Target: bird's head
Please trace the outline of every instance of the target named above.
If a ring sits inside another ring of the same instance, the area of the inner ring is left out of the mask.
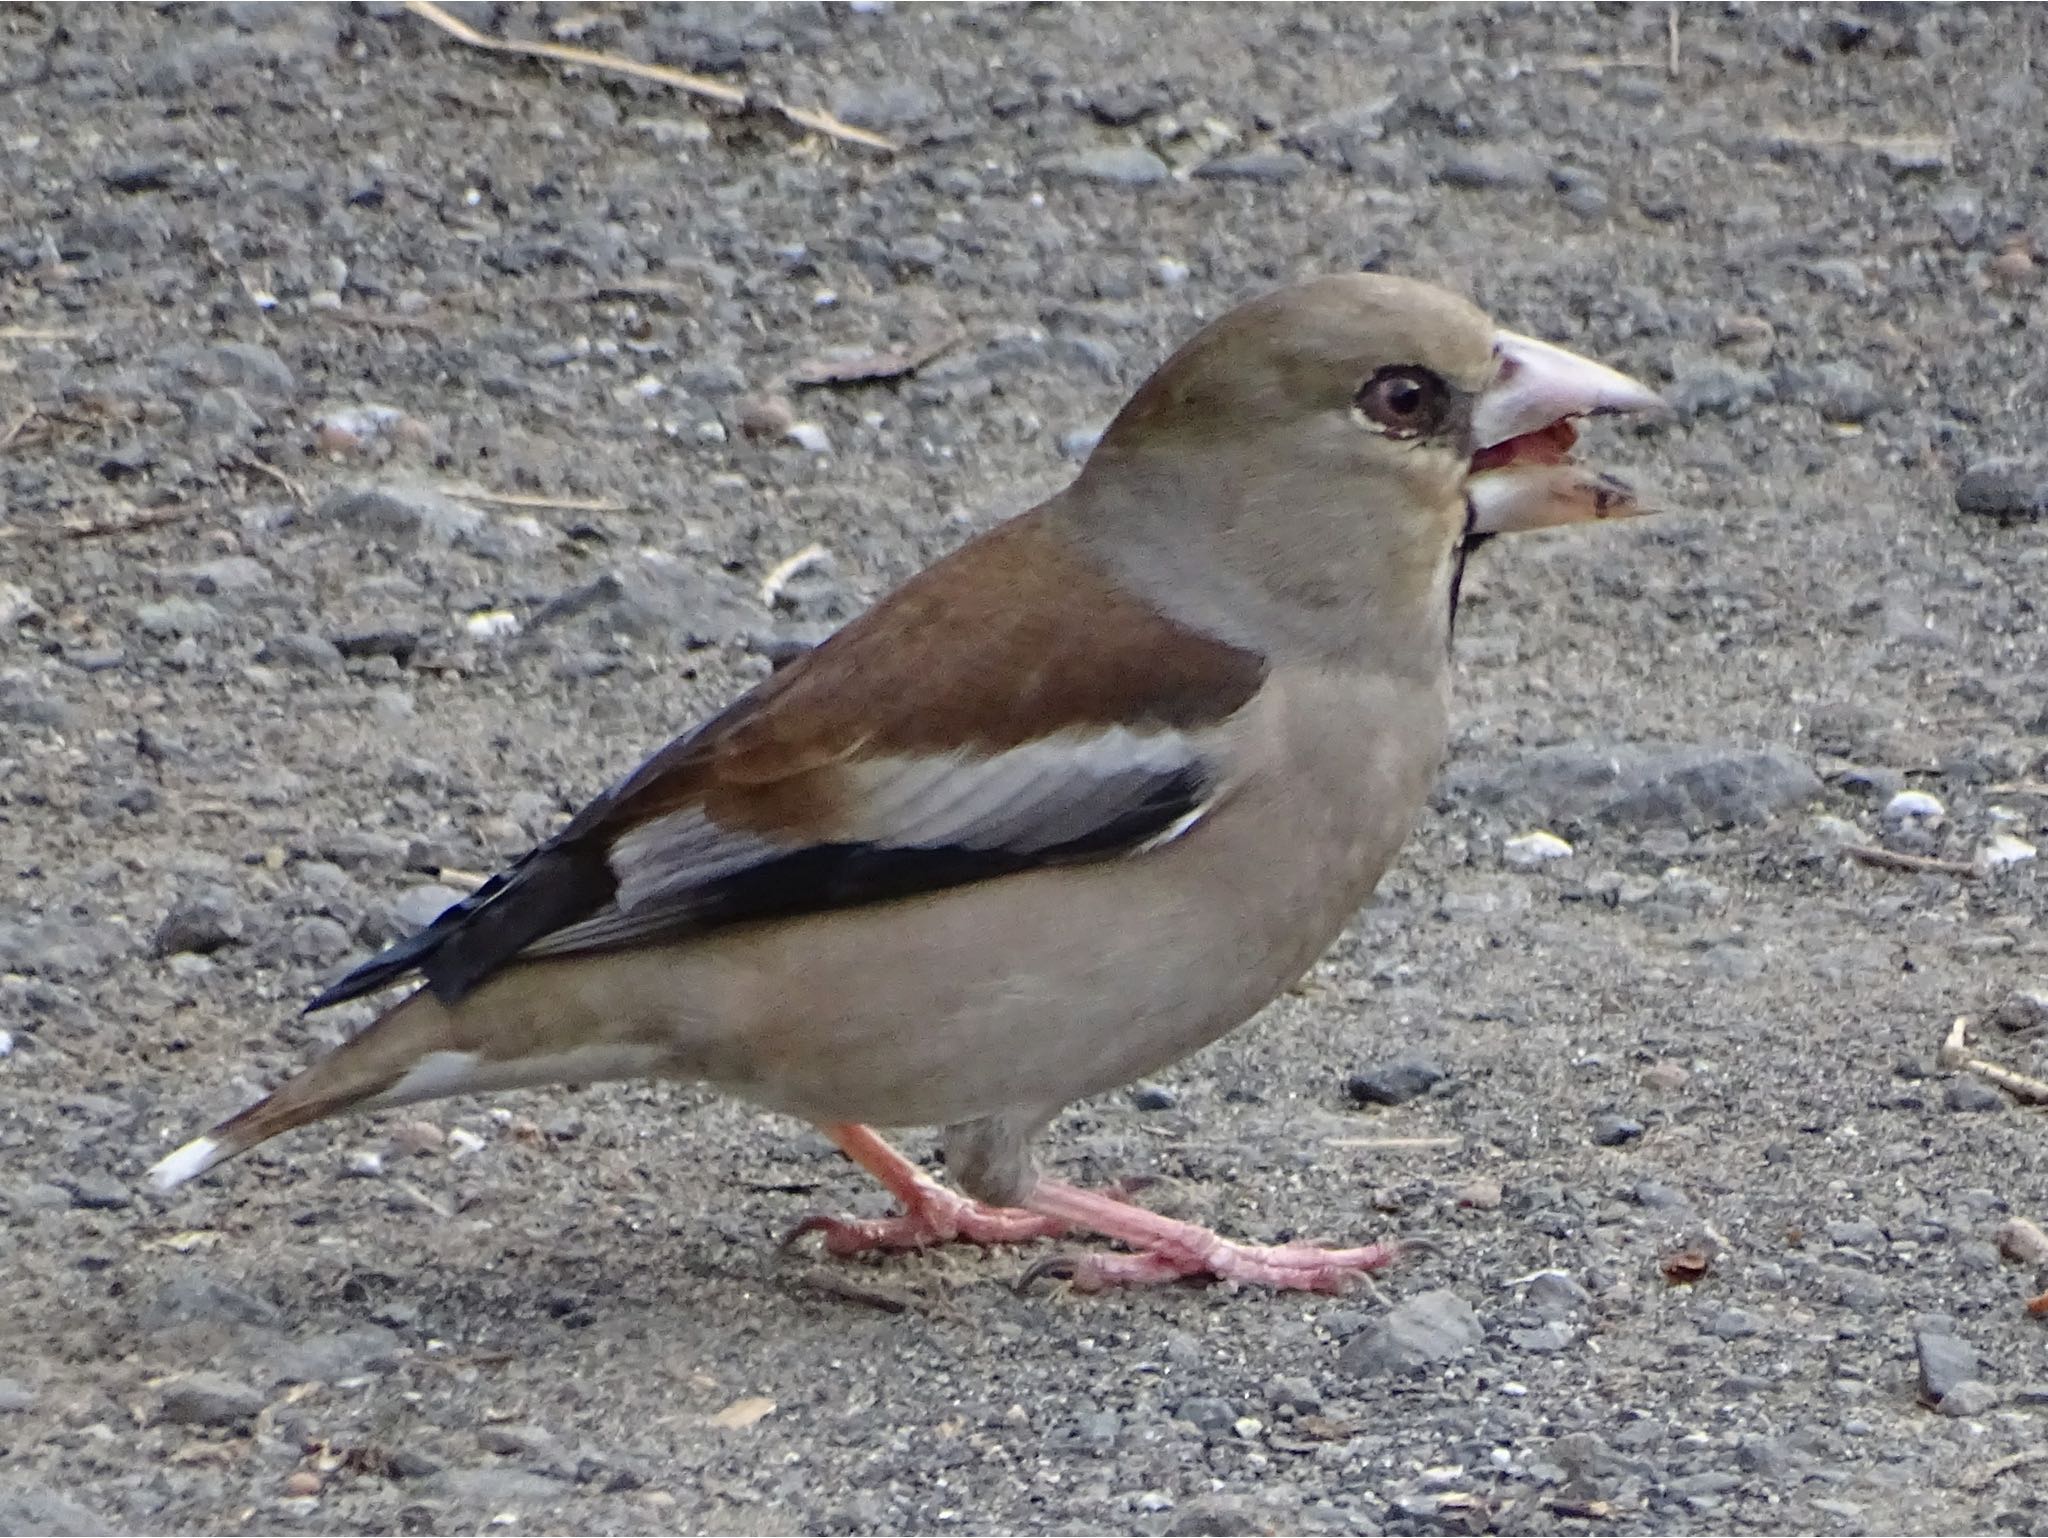
[[[1107,429],[1081,480],[1090,501],[1111,524],[1132,516],[1173,523],[1158,535],[1184,540],[1253,585],[1309,609],[1394,612],[1436,601],[1466,544],[1492,535],[1647,511],[1624,483],[1571,460],[1577,419],[1661,408],[1655,392],[1620,373],[1546,342],[1506,331],[1468,301],[1432,285],[1396,276],[1360,273],[1311,280],[1246,303],[1210,324],[1163,364]]]

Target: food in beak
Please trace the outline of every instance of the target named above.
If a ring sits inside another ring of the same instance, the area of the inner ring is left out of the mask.
[[[1470,538],[1590,520],[1633,516],[1648,512],[1625,482],[1571,461],[1578,417],[1664,410],[1664,403],[1654,392],[1626,375],[1547,343],[1503,331],[1495,340],[1500,372],[1477,400],[1473,417],[1475,450],[1466,484]]]

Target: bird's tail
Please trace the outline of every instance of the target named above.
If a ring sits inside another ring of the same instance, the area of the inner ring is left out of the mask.
[[[423,988],[395,1005],[362,1032],[258,1102],[164,1157],[147,1172],[152,1185],[167,1191],[284,1132],[351,1110],[381,1108],[489,1086],[476,1071],[479,1065],[476,1053],[455,1050],[457,1037],[452,1013]]]

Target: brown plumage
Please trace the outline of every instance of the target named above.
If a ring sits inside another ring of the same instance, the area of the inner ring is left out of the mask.
[[[1028,1141],[1063,1104],[1158,1069],[1242,1022],[1301,974],[1371,890],[1419,812],[1447,736],[1447,647],[1456,578],[1468,539],[1635,509],[1624,488],[1568,461],[1569,418],[1654,404],[1641,386],[1559,350],[1499,331],[1464,300],[1407,280],[1358,275],[1306,283],[1242,306],[1191,340],[1136,393],[1067,491],[965,546],[600,796],[560,834],[412,937],[333,985],[314,1008],[418,975],[425,983],[329,1058],[155,1168],[171,1186],[271,1136],[326,1116],[455,1093],[643,1074],[703,1079],[817,1123],[907,1204],[901,1218],[815,1221],[836,1253],[971,1237],[993,1243],[1080,1225],[1133,1246],[1075,1263],[1083,1286],[1216,1274],[1286,1286],[1334,1287],[1391,1252],[1242,1247],[1040,1175]],[[945,1191],[888,1150],[865,1124],[946,1126],[949,1168],[977,1200]]]

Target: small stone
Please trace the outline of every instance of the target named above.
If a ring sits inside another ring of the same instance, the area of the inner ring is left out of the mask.
[[[1348,1077],[1345,1088],[1353,1102],[1360,1105],[1398,1106],[1425,1094],[1447,1077],[1445,1071],[1431,1059],[1417,1055],[1410,1055],[1370,1068]]]
[[[1758,370],[1720,359],[1705,359],[1677,365],[1672,382],[1662,394],[1679,421],[1689,423],[1707,415],[1738,417],[1756,403],[1771,401],[1776,395],[1770,378]]]
[[[2008,1219],[1996,1231],[1995,1240],[2000,1253],[2008,1259],[2024,1264],[2048,1265],[2048,1233],[2026,1217]]]
[[[200,1271],[182,1269],[162,1286],[141,1314],[143,1329],[153,1332],[195,1324],[243,1324],[269,1327],[279,1320],[278,1310],[264,1299]]]
[[[1657,1093],[1670,1094],[1683,1090],[1690,1081],[1691,1073],[1681,1065],[1668,1061],[1660,1061],[1645,1069],[1641,1076],[1641,1084]]]
[[[151,953],[159,958],[181,953],[210,954],[241,939],[246,921],[230,894],[221,888],[207,888],[180,899],[158,925],[152,936]]]
[[[1527,869],[1572,856],[1575,851],[1570,843],[1547,831],[1537,830],[1506,840],[1502,847],[1503,855],[1508,864],[1517,868]]]
[[[1999,1404],[2001,1396],[1995,1387],[1980,1380],[1966,1379],[1954,1384],[1934,1407],[1941,1416],[1959,1418],[1977,1416],[1987,1413]]]
[[[131,1206],[133,1198],[127,1186],[109,1176],[92,1174],[63,1177],[54,1182],[70,1193],[73,1207],[86,1210],[118,1210]]]
[[[1978,851],[1975,862],[1987,870],[2000,870],[2032,861],[2039,855],[2036,846],[2009,833],[1996,833]]]
[[[1174,1109],[1177,1104],[1177,1097],[1170,1088],[1146,1082],[1132,1085],[1126,1092],[1127,1097],[1134,1108],[1144,1112],[1156,1112]]]
[[[1339,1354],[1339,1367],[1350,1373],[1370,1375],[1407,1374],[1460,1355],[1482,1340],[1484,1330],[1472,1306],[1449,1289],[1434,1289],[1409,1298],[1348,1343]]]
[[[293,633],[274,637],[266,642],[258,657],[260,661],[320,672],[339,673],[346,667],[343,653],[335,644],[324,637],[307,633]]]
[[[391,1129],[391,1142],[404,1152],[417,1156],[439,1151],[445,1144],[446,1136],[442,1129],[433,1123],[419,1119],[411,1119],[400,1123]]]
[[[1945,1331],[1922,1330],[1915,1335],[1921,1400],[1927,1405],[1936,1406],[1957,1386],[1973,1379],[1978,1367],[1977,1353],[1959,1337]]]
[[[1306,171],[1306,163],[1296,156],[1276,151],[1256,151],[1216,157],[1197,167],[1192,174],[1195,178],[1206,180],[1229,180],[1276,184],[1292,181]]]
[[[1646,1129],[1640,1121],[1615,1113],[1603,1113],[1594,1117],[1591,1126],[1591,1136],[1594,1143],[1600,1146],[1613,1147],[1623,1146],[1642,1137]]]
[[[281,1484],[281,1493],[287,1498],[307,1498],[317,1496],[322,1489],[322,1481],[318,1475],[309,1470],[298,1470],[285,1477]]]
[[[1506,188],[1513,189],[1535,187],[1545,179],[1542,160],[1532,152],[1509,145],[1480,145],[1451,155],[1437,173],[1436,180],[1447,186],[1471,190]]]
[[[53,1538],[85,1538],[121,1530],[116,1519],[94,1512],[61,1495],[27,1482],[15,1475],[0,1485],[0,1533],[49,1535]]]
[[[1094,450],[1101,438],[1104,429],[1100,427],[1071,429],[1060,434],[1057,440],[1057,448],[1063,458],[1073,461],[1085,460]]]
[[[807,452],[816,455],[829,455],[832,450],[830,438],[822,427],[815,423],[807,421],[800,421],[791,424],[782,435],[784,439]]]
[[[1564,1272],[1552,1270],[1539,1273],[1530,1279],[1525,1296],[1528,1305],[1547,1321],[1555,1322],[1569,1317],[1592,1303],[1592,1297],[1589,1291],[1575,1279]]]
[[[272,1356],[269,1366],[272,1382],[333,1382],[391,1368],[396,1362],[399,1350],[398,1338],[392,1331],[376,1325],[361,1325],[350,1329],[316,1334],[286,1344]]]
[[[1944,1092],[1944,1105],[1952,1112],[1967,1114],[1983,1114],[2003,1111],[2007,1105],[2005,1099],[1996,1089],[1974,1077],[1965,1075],[1950,1082]]]
[[[2007,997],[1987,1016],[1987,1025],[2014,1034],[2048,1028],[2048,994],[2029,991],[2019,991]]]
[[[1132,146],[1108,146],[1052,158],[1042,164],[1041,170],[1050,177],[1108,185],[1134,187],[1160,185],[1170,180],[1171,172],[1165,161],[1142,147]]]
[[[1151,274],[1154,282],[1164,288],[1175,288],[1185,283],[1191,275],[1191,270],[1185,262],[1169,258],[1162,258],[1152,263]]]
[[[165,1389],[157,1418],[164,1423],[200,1426],[234,1426],[253,1418],[265,1406],[264,1396],[246,1384],[216,1373],[199,1373],[179,1381]]]
[[[796,424],[797,420],[793,406],[786,398],[778,395],[761,395],[742,400],[737,407],[737,423],[743,435],[750,439],[783,438]]]
[[[2007,522],[2048,519],[2048,464],[2006,458],[1981,460],[1967,467],[1956,482],[1954,497],[1959,512],[1996,518]]]
[[[1730,1341],[1750,1338],[1762,1332],[1762,1324],[1755,1315],[1738,1308],[1729,1308],[1716,1315],[1707,1325],[1707,1332],[1720,1339]]]
[[[1236,1409],[1222,1398],[1201,1396],[1183,1400],[1176,1408],[1174,1418],[1188,1422],[1207,1435],[1219,1436],[1229,1432],[1237,1419]]]
[[[1904,790],[1891,797],[1883,809],[1882,818],[1887,824],[1916,823],[1922,825],[1934,825],[1942,821],[1946,814],[1945,806],[1939,799],[1929,793],[1913,790]]]
[[[1456,1206],[1484,1211],[1494,1210],[1500,1207],[1504,1198],[1501,1182],[1490,1178],[1480,1177],[1465,1183],[1452,1192]]]
[[[161,602],[142,605],[135,612],[137,624],[145,634],[155,639],[212,635],[224,627],[224,617],[213,605],[196,599],[173,598]]]

